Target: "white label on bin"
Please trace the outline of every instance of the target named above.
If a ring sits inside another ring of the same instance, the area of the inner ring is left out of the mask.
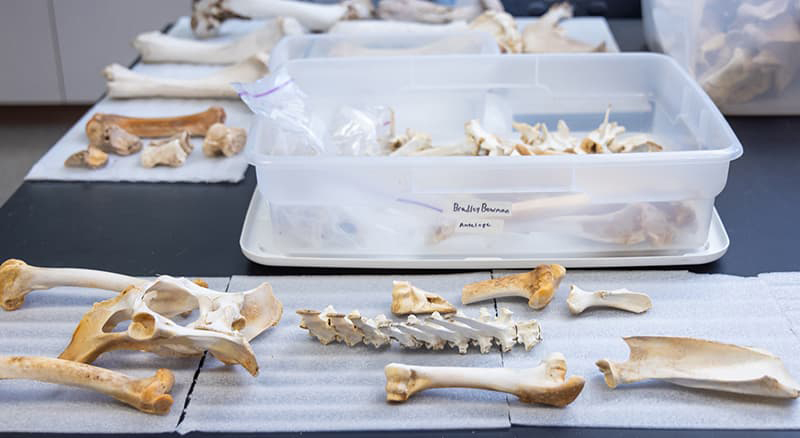
[[[484,218],[507,217],[511,217],[512,213],[512,203],[508,202],[489,201],[464,199],[453,199],[448,202],[445,212],[447,214],[468,218]]]
[[[455,226],[455,233],[478,234],[488,234],[501,233],[504,225],[504,221],[496,219],[475,219],[475,220],[464,218],[456,221]]]

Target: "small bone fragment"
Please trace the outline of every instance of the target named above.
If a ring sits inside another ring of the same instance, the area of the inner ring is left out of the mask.
[[[503,53],[521,53],[523,48],[522,36],[512,16],[506,12],[498,11],[486,11],[472,21],[469,25],[470,29],[488,32],[494,37]]]
[[[421,151],[427,150],[432,148],[432,140],[429,134],[421,132],[416,132],[409,130],[407,130],[406,134],[397,136],[389,140],[389,146],[392,151],[389,155],[392,156],[406,156],[413,155]]]
[[[574,401],[582,391],[585,382],[582,377],[574,376],[566,379],[566,360],[562,353],[552,353],[535,368],[523,369],[497,368],[437,367],[417,366],[393,363],[385,366],[387,401],[403,402],[417,392],[432,388],[475,388],[503,392],[515,395],[524,403],[538,403],[562,408]]]
[[[13,379],[30,380],[58,384],[92,390],[112,397],[145,413],[161,415],[168,414],[174,400],[169,394],[174,382],[173,374],[168,369],[159,369],[153,377],[136,379],[114,371],[81,363],[60,359],[31,356],[0,356],[0,380]]]
[[[564,29],[558,24],[565,19],[573,17],[573,8],[567,1],[559,3],[553,4],[547,12],[536,21],[526,26],[523,30],[522,36],[524,53],[550,53],[573,52],[606,52],[605,41],[596,47],[570,38],[565,35]]]
[[[86,132],[91,144],[99,144],[103,142],[103,138],[107,128],[111,126],[118,126],[130,134],[142,137],[168,137],[186,131],[192,136],[198,136],[205,135],[210,126],[217,123],[224,123],[226,116],[224,108],[213,106],[202,112],[184,116],[157,118],[141,118],[101,113],[95,113],[86,125]]]
[[[141,164],[147,168],[152,168],[159,165],[163,165],[173,167],[179,167],[183,165],[194,148],[190,141],[188,132],[184,131],[181,133],[176,134],[168,139],[153,141],[142,151],[141,158]]]
[[[203,142],[203,151],[205,155],[209,157],[220,156],[230,157],[239,153],[244,148],[247,137],[246,129],[234,127],[228,127],[221,123],[217,123],[210,127]]]
[[[98,143],[90,143],[91,147],[100,149],[109,153],[114,153],[118,155],[125,156],[138,152],[142,147],[142,143],[139,137],[128,132],[116,125],[110,125],[105,127],[103,134]]]
[[[138,35],[133,41],[133,45],[141,55],[143,61],[147,63],[171,62],[177,63],[212,64],[234,64],[263,51],[270,52],[279,40],[288,35],[296,35],[304,33],[302,26],[292,17],[279,17],[272,20],[267,21],[264,26],[231,42],[222,42],[200,41],[172,36],[159,32],[149,32]]]
[[[444,35],[449,33],[470,30],[466,21],[456,21],[446,24],[436,24],[409,22],[377,20],[350,20],[337,22],[327,33],[336,34],[365,35],[375,34],[410,35],[418,34],[431,35],[441,34]]]
[[[230,84],[234,82],[252,82],[264,76],[267,72],[268,54],[261,52],[252,57],[207,76],[193,79],[180,79],[155,77],[132,71],[118,64],[112,64],[105,68],[103,72],[106,78],[109,95],[114,98],[156,97],[177,98],[238,98],[238,93]]]
[[[659,152],[663,151],[663,147],[654,141],[649,135],[639,134],[622,138],[616,137],[609,143],[608,148],[611,152],[618,153],[645,152]]]
[[[598,360],[596,364],[604,376],[608,386],[614,389],[617,385],[632,383],[650,379],[659,379],[681,386],[744,394],[783,398],[799,398],[800,386],[790,375],[779,358],[763,350],[706,340],[690,338],[651,336],[623,337],[630,349],[630,357],[625,363],[614,363],[607,359]]]
[[[108,154],[97,148],[93,147],[89,147],[88,149],[77,152],[69,156],[65,162],[65,167],[82,167],[90,169],[96,169],[104,167],[108,161]]]
[[[392,298],[391,310],[393,314],[398,315],[421,314],[437,312],[442,313],[452,313],[456,312],[456,308],[439,295],[424,290],[412,285],[406,281],[393,281]]]
[[[567,300],[568,308],[572,314],[577,315],[589,308],[596,307],[608,307],[627,311],[635,313],[644,313],[652,307],[652,302],[649,296],[643,293],[631,291],[627,289],[605,290],[601,290],[594,292],[584,291],[575,285],[571,285],[569,294]]]
[[[462,304],[469,304],[490,299],[503,297],[516,296],[528,298],[528,303],[531,308],[539,310],[544,308],[552,300],[553,296],[566,272],[563,266],[555,264],[543,264],[528,272],[469,284],[462,289]]]

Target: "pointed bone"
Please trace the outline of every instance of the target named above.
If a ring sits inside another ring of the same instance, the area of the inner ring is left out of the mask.
[[[159,32],[149,32],[138,35],[133,41],[133,45],[141,55],[143,61],[147,63],[160,63],[231,64],[240,62],[262,51],[269,52],[285,36],[305,33],[302,27],[293,17],[278,17],[265,23],[262,27],[231,42],[214,42],[175,37]]]
[[[535,368],[523,369],[494,368],[442,367],[415,366],[393,363],[385,366],[387,401],[403,402],[417,392],[431,388],[475,388],[503,392],[515,395],[524,403],[537,403],[560,407],[566,406],[575,400],[581,392],[585,383],[583,378],[576,376],[566,379],[566,361],[562,353],[552,353]]]
[[[234,82],[252,82],[264,76],[267,72],[268,54],[262,52],[239,63],[232,65],[205,77],[190,79],[180,79],[155,77],[132,71],[118,64],[113,64],[105,68],[103,73],[106,78],[109,95],[114,98],[164,97],[169,98],[237,98],[238,94],[230,84]]]
[[[505,144],[500,138],[484,129],[477,120],[471,120],[465,123],[465,133],[467,137],[468,143],[476,145],[479,151],[491,156],[500,155],[509,155],[513,147]]]
[[[577,315],[589,308],[596,307],[606,307],[613,308],[635,313],[644,313],[652,307],[652,303],[650,297],[643,293],[631,291],[627,289],[618,289],[609,291],[605,290],[601,290],[594,292],[584,291],[575,285],[571,285],[569,294],[567,300],[568,308],[572,314]]]
[[[552,299],[554,294],[566,272],[563,266],[554,264],[550,265],[541,265],[529,272],[479,282],[466,285],[462,291],[462,304],[469,304],[490,299],[513,296],[528,298],[529,306],[534,309],[543,309]]]
[[[224,108],[213,106],[202,112],[184,116],[157,118],[145,118],[129,117],[120,115],[100,113],[95,113],[87,123],[85,129],[91,144],[101,144],[106,130],[109,126],[117,126],[129,133],[141,137],[168,137],[183,131],[187,131],[192,136],[206,135],[208,128],[217,123],[224,123],[226,116]]]
[[[456,308],[439,295],[428,292],[412,285],[406,281],[393,281],[392,298],[391,310],[394,315],[422,314],[436,312],[443,313],[452,313],[456,312]]]
[[[337,340],[337,334],[335,330],[330,324],[328,320],[328,313],[336,313],[332,306],[329,306],[322,312],[310,309],[300,309],[295,312],[302,317],[299,327],[308,330],[310,335],[318,339],[322,344],[326,345]]]
[[[232,127],[228,127],[221,123],[217,123],[210,127],[203,142],[203,153],[208,157],[222,156],[226,157],[230,157],[239,153],[245,146],[247,137],[246,130],[242,128]]]
[[[623,338],[630,348],[630,357],[626,363],[614,363],[607,359],[598,360],[596,364],[603,374],[609,387],[652,379],[664,380],[681,386],[744,394],[783,398],[798,398],[800,394],[800,384],[791,377],[779,358],[763,350],[699,339],[674,337],[639,336]]]
[[[346,318],[346,315],[339,313],[328,313],[327,315],[330,326],[334,329],[337,335],[337,340],[344,342],[349,347],[356,345],[364,340],[364,335],[353,323],[350,319]]]
[[[104,167],[108,162],[109,157],[108,154],[97,148],[91,146],[86,150],[80,151],[70,155],[64,163],[65,167],[79,167],[91,169],[98,169]]]
[[[168,369],[159,369],[153,377],[136,379],[123,374],[102,368],[71,361],[46,357],[24,356],[0,356],[0,380],[19,379],[58,384],[92,390],[112,397],[145,413],[164,415],[168,413],[174,401],[169,394],[174,382],[173,374]]]

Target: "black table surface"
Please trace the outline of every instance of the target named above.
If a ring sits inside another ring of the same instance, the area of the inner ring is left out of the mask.
[[[239,247],[239,236],[249,202],[256,185],[255,173],[250,167],[244,180],[237,184],[173,184],[78,182],[25,182],[0,209],[0,260],[19,258],[33,265],[86,267],[143,276],[161,274],[206,276],[371,273],[390,272],[382,270],[295,268],[261,266],[246,260]],[[720,261],[688,268],[694,272],[754,275],[763,272],[800,270],[797,245],[800,240],[800,191],[797,186],[800,173],[800,146],[797,137],[800,117],[727,117],[744,148],[744,156],[731,164],[727,186],[715,203],[731,239],[730,250]],[[311,436],[390,436],[505,437],[530,435],[568,437],[639,437],[694,436],[767,437],[798,436],[796,431],[671,430],[525,427],[514,426],[503,430],[462,430],[408,433],[395,432],[304,434]],[[611,29],[624,51],[645,50],[640,20],[610,20]],[[297,436],[301,434],[249,434],[241,436]],[[636,415],[634,405],[629,415]],[[210,436],[198,433],[192,436]]]

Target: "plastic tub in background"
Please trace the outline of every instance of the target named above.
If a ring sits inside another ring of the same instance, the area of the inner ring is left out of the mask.
[[[800,59],[800,3],[783,0],[721,0],[695,1],[673,0],[642,0],[642,12],[645,35],[649,48],[671,55],[694,76],[726,115],[757,115],[800,114]]]
[[[608,105],[613,105],[612,118],[629,130],[653,134],[669,151],[656,153],[540,156],[399,157],[307,156],[270,156],[282,128],[269,118],[256,116],[248,140],[248,154],[257,171],[258,189],[270,206],[274,243],[286,256],[362,257],[409,256],[421,258],[598,256],[668,254],[702,246],[706,242],[714,199],[726,184],[729,162],[742,154],[742,146],[714,104],[672,58],[655,54],[575,55],[467,55],[463,56],[324,59],[299,59],[286,62],[286,70],[322,114],[345,105],[388,105],[394,109],[398,133],[408,128],[430,133],[437,144],[464,140],[464,122],[477,118],[488,131],[511,137],[511,121],[546,122],[552,128],[562,118],[577,135],[597,128]]]

